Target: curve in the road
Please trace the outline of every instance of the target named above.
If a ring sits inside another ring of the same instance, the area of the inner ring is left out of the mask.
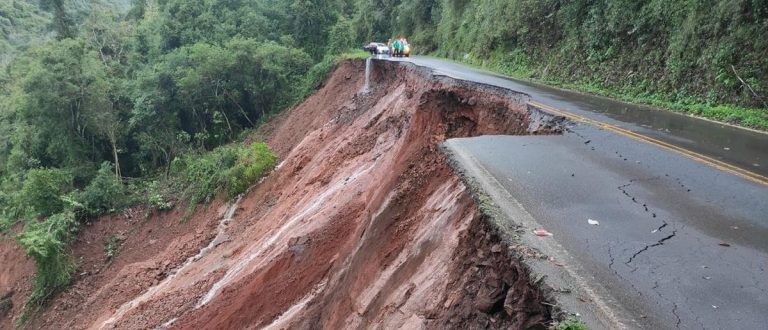
[[[587,118],[605,125],[610,125],[649,139],[662,142],[679,152],[684,150],[688,157],[695,156],[697,160],[704,161],[729,173],[734,173],[753,182],[765,183],[768,173],[768,133],[735,127],[735,126],[642,105],[638,105],[599,96],[595,96],[520,80],[473,68],[450,61],[426,56],[414,56],[408,59],[377,58],[381,60],[405,61],[433,70],[434,74],[448,76],[452,78],[496,86],[513,90],[529,95],[531,99],[568,113],[572,116]]]

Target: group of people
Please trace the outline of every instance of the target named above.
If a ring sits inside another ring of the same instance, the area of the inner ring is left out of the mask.
[[[392,49],[392,56],[403,56],[405,52],[406,47],[408,47],[408,43],[407,39],[403,36],[398,37],[393,43],[391,39],[390,39],[387,44],[390,49]]]

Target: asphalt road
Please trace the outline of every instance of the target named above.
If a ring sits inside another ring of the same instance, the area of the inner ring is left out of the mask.
[[[407,59],[394,59],[408,61],[418,65],[432,68],[436,74],[498,86],[528,94],[535,101],[566,111],[630,130],[653,138],[658,139],[768,177],[768,134],[748,130],[646,106],[630,104],[603,97],[588,95],[509,78],[485,71],[472,68],[449,61],[430,57],[415,56]]]
[[[491,136],[448,140],[447,148],[468,154],[523,206],[542,227],[555,235],[544,239],[554,239],[574,257],[592,280],[602,286],[623,309],[629,311],[633,319],[630,325],[650,329],[768,329],[768,216],[768,187],[660,147],[591,125],[574,123],[563,136]],[[409,61],[434,68],[437,73],[517,90],[529,94],[533,100],[640,133],[764,174],[763,162],[768,158],[768,135],[746,131],[693,118],[595,97],[522,83],[436,59],[415,57]],[[599,221],[599,225],[590,225],[588,219]]]

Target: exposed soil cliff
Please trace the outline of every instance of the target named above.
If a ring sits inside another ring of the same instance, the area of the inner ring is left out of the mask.
[[[370,92],[361,94],[364,64],[357,60],[342,63],[319,91],[302,104],[269,123],[260,131],[283,161],[265,180],[231,205],[214,204],[183,225],[175,212],[155,216],[149,220],[130,220],[125,215],[103,219],[85,230],[73,251],[84,260],[75,285],[54,300],[50,308],[29,327],[88,329],[114,328],[127,329],[165,328],[194,329],[254,328],[286,329],[399,328],[506,328],[523,329],[539,327],[550,318],[541,292],[531,283],[527,273],[485,219],[436,146],[447,138],[494,134],[546,134],[553,128],[527,110],[525,95],[433,76],[413,65],[374,61]],[[110,264],[97,257],[103,239],[110,235],[121,235],[121,254]]]

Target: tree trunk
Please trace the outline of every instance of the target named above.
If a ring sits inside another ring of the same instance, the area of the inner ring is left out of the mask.
[[[117,150],[116,139],[113,134],[110,138],[110,142],[112,146],[114,160],[115,166],[115,174],[118,181],[122,180],[121,179],[121,173],[118,154]]]

